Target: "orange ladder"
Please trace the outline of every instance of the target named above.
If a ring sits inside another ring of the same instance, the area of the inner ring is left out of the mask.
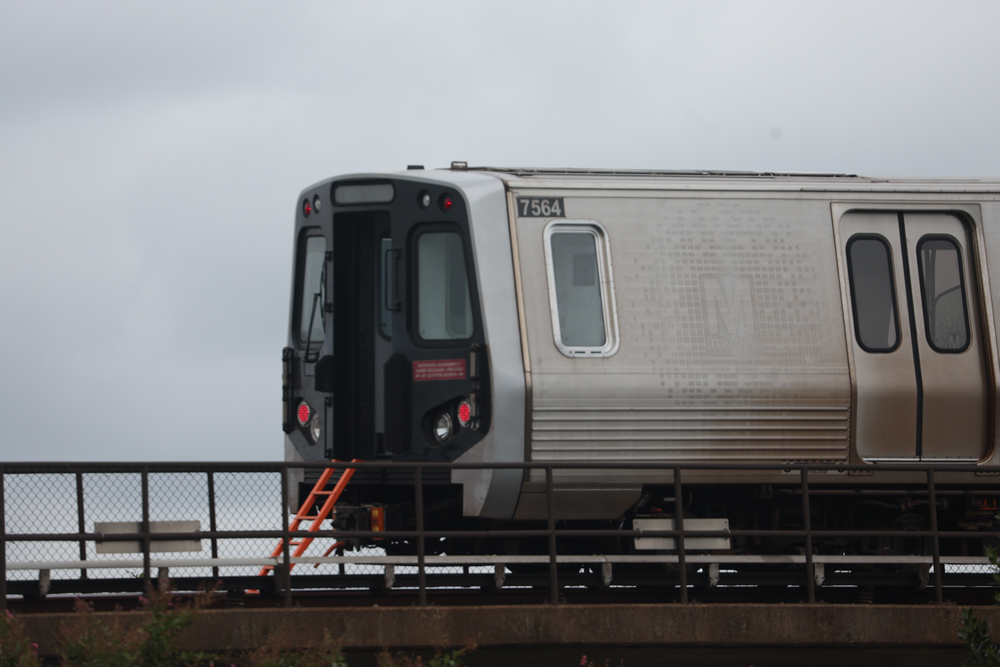
[[[330,491],[324,490],[326,486],[336,469],[331,467],[326,468],[297,513],[289,527],[289,531],[298,531],[303,521],[311,522],[306,530],[308,532],[317,532],[325,520],[333,513],[337,501],[355,472],[355,468],[346,468],[334,488]],[[296,547],[291,557],[298,557],[303,554],[315,538],[311,537],[307,537],[299,539],[293,538],[288,545]],[[277,558],[283,553],[285,539],[281,539],[271,555],[272,558]],[[322,495],[327,497],[319,512],[314,515],[307,514],[317,503]],[[258,576],[263,576],[274,569],[274,565],[267,565],[262,568]],[[343,542],[337,542],[327,553],[327,554]],[[291,563],[289,569],[293,569],[295,564]],[[358,458],[351,462],[362,462]],[[335,459],[332,463],[339,463]]]

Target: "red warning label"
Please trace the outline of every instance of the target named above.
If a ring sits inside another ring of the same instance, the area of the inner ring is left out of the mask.
[[[466,359],[452,359],[450,360],[426,360],[413,362],[413,381],[453,380],[466,378]]]

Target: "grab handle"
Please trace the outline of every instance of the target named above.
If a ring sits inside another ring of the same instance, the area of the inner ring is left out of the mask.
[[[384,297],[384,305],[386,310],[397,312],[401,310],[401,302],[399,298],[398,273],[398,266],[401,255],[399,250],[390,248],[385,251],[383,258],[383,266],[386,275],[383,276],[383,283],[386,287]]]

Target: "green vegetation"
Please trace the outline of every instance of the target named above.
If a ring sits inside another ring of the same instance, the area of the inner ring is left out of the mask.
[[[37,655],[38,645],[32,642],[26,635],[22,626],[9,610],[5,610],[4,614],[0,615],[0,667],[40,667],[41,663]]]
[[[324,631],[323,639],[319,646],[306,649],[293,651],[279,646],[274,643],[270,643],[250,654],[244,663],[253,667],[348,667],[338,644],[331,637],[328,632]]]
[[[988,624],[984,621],[975,618],[972,609],[968,608],[963,611],[963,626],[959,633],[960,639],[965,642],[972,657],[964,663],[964,667],[1000,667],[1000,648],[991,641]],[[1000,551],[995,547],[991,546],[986,548],[988,557],[995,570],[1000,569],[998,562]],[[994,593],[994,601],[1000,605],[1000,593]],[[993,575],[994,580],[1000,583],[1000,575],[995,571]],[[994,518],[1000,521],[1000,514]]]
[[[139,598],[144,610],[150,613],[149,619],[138,630],[125,623],[121,616],[103,617],[95,614],[92,607],[81,599],[76,602],[74,618],[63,626],[61,644],[62,664],[66,667],[165,667],[207,665],[212,664],[212,657],[207,654],[180,651],[175,644],[179,634],[192,623],[196,612],[207,604],[209,597],[206,593],[178,604],[175,597],[165,593],[155,593],[151,599]]]
[[[467,652],[476,649],[472,646],[467,648],[448,651],[438,650],[428,662],[424,662],[421,655],[412,656],[402,653],[390,654],[387,650],[383,650],[377,657],[378,667],[464,667],[464,663],[461,658]]]

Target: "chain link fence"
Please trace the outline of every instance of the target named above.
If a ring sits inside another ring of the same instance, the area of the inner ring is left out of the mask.
[[[266,561],[281,548],[280,534],[288,520],[282,495],[282,464],[262,464],[233,470],[218,464],[179,464],[175,470],[161,464],[127,466],[55,465],[51,467],[5,464],[3,476],[5,582],[38,581],[43,565],[52,581],[141,579],[168,560],[170,578],[212,579],[257,576]],[[350,556],[362,562],[298,562],[294,567],[297,589],[324,589],[330,576],[369,575],[361,587],[370,586],[371,576],[403,578],[402,587],[423,587],[423,578],[450,575],[490,575],[499,579],[518,571],[497,555],[494,566],[479,563],[445,564],[385,559],[385,549],[369,546],[351,551],[336,550],[330,556]],[[942,574],[978,577],[977,582],[988,580],[995,568],[980,557],[939,561]],[[338,539],[328,518],[304,556],[313,557],[323,555]],[[189,533],[183,550],[168,551],[154,533],[167,522],[177,522],[160,529],[169,533]],[[560,563],[563,574],[601,577],[601,565]],[[544,572],[555,573],[555,552],[519,571]],[[110,524],[129,524],[132,528],[120,529],[132,536],[132,544],[107,539]],[[151,527],[149,560],[143,563],[140,534],[144,515]],[[676,566],[658,565],[685,586],[683,551]],[[705,559],[693,558],[692,576],[709,577]],[[716,579],[738,573],[740,566],[715,565]],[[922,577],[941,589],[927,556]],[[833,576],[851,569],[829,563],[825,572]],[[646,532],[665,537],[679,537],[677,529]],[[798,567],[812,568],[808,554]],[[316,585],[303,580],[307,575],[316,575]],[[766,530],[750,530],[743,533],[766,535]],[[980,531],[983,536],[996,536],[996,531]],[[549,521],[549,531],[556,535],[555,523]],[[912,562],[898,570],[917,569]],[[803,491],[808,491],[803,470]],[[571,461],[558,465],[573,468]],[[34,569],[19,567],[34,564]]]
[[[112,473],[45,474],[39,473],[5,475],[5,532],[10,534],[99,533],[102,524],[114,522],[141,523],[143,512],[141,473]],[[196,522],[198,531],[274,531],[282,528],[281,476],[279,472],[150,472],[148,478],[149,522]],[[103,553],[98,541],[8,541],[6,555],[8,563],[80,561],[116,563],[135,562],[137,552]],[[201,538],[199,551],[161,552],[153,541],[154,558],[187,559],[262,559],[270,556],[280,543],[280,537],[240,537],[236,538]],[[261,571],[261,565],[170,567],[170,577],[255,576]],[[142,567],[121,569],[94,567],[83,569],[52,569],[51,579],[142,577]],[[296,574],[342,574],[340,566],[335,563],[300,565]],[[384,574],[384,566],[364,563],[347,565],[343,574]],[[335,542],[333,537],[317,537],[306,555],[319,555]],[[12,569],[7,572],[8,581],[37,579],[37,571]],[[369,546],[350,555],[369,557],[385,556],[385,550]],[[332,529],[330,519],[321,528]]]

